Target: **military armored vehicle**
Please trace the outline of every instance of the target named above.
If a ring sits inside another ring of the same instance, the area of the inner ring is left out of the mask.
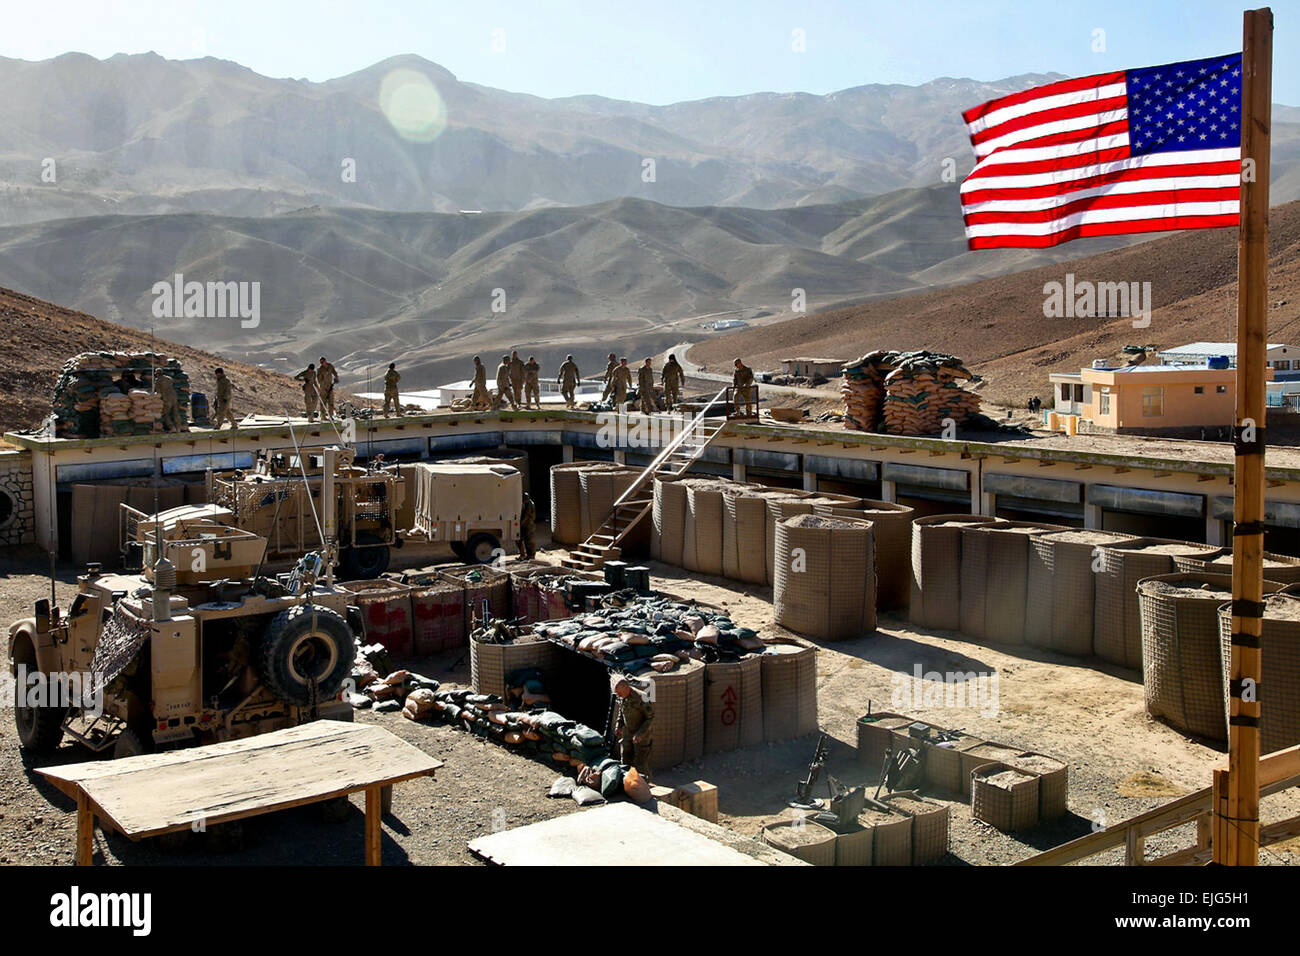
[[[14,710],[20,746],[30,752],[50,752],[68,735],[94,751],[130,756],[159,748],[208,743],[254,735],[320,718],[351,720],[351,707],[339,697],[355,658],[357,638],[364,638],[359,610],[348,605],[348,593],[334,586],[332,564],[337,544],[331,467],[327,467],[322,488],[323,549],[303,556],[291,572],[273,577],[260,574],[268,540],[225,522],[230,513],[212,505],[173,509],[139,521],[136,532],[143,545],[143,573],[103,573],[93,564],[78,580],[78,592],[65,613],[45,599],[36,603],[35,614],[10,626],[8,648],[12,672],[53,688],[72,680],[100,691],[71,701],[59,694],[20,695]],[[326,449],[329,466],[340,450]]]

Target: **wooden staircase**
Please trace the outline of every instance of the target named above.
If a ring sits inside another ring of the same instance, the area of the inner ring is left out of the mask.
[[[621,555],[621,542],[653,508],[653,480],[658,477],[673,477],[685,474],[727,424],[724,388],[707,403],[700,412],[659,454],[615,501],[610,514],[601,525],[561,561],[562,566],[573,570],[588,571],[600,569],[607,560],[617,560]]]

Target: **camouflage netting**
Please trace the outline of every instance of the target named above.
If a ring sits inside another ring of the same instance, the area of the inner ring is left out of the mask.
[[[114,605],[110,618],[104,626],[92,658],[90,670],[105,685],[115,679],[133,662],[151,633],[150,622],[131,613],[119,601]]]

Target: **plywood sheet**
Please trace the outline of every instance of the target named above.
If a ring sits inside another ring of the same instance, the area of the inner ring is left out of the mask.
[[[700,833],[671,822],[650,811],[630,803],[620,802],[567,814],[560,817],[479,838],[468,844],[471,853],[499,865],[530,866],[748,866],[765,865],[756,859]]]

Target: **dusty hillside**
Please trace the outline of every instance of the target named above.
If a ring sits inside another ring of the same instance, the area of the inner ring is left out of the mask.
[[[1237,230],[1210,230],[1178,234],[1128,248],[959,286],[806,316],[779,324],[708,340],[690,350],[692,361],[721,367],[738,355],[758,369],[775,369],[783,357],[798,355],[852,358],[874,349],[938,349],[958,354],[988,380],[981,391],[995,400],[1019,404],[1031,394],[1047,395],[1049,371],[1074,371],[1099,357],[1113,357],[1126,344],[1156,344],[1160,349],[1197,340],[1235,340]],[[1300,202],[1273,208],[1270,239],[1269,341],[1300,344]],[[1134,328],[1130,319],[1044,317],[1044,284],[1063,281],[1072,272],[1077,282],[1151,282],[1152,317],[1148,328]]]
[[[157,351],[180,359],[196,390],[214,395],[213,369],[223,367],[231,378],[237,416],[254,411],[273,413],[301,409],[301,391],[289,377],[247,365],[226,361],[216,355],[120,326],[7,289],[0,288],[0,433],[37,425],[49,412],[50,399],[64,361],[78,352],[102,350]]]

